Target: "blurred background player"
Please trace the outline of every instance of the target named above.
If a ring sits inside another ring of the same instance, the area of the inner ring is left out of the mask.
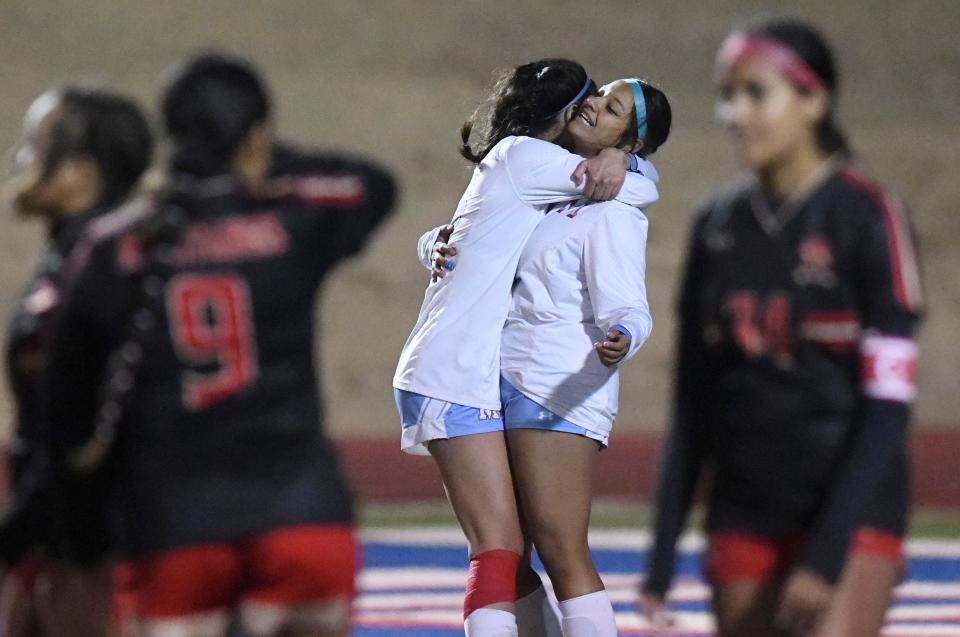
[[[49,396],[46,379],[50,337],[63,300],[62,264],[90,222],[121,203],[131,194],[152,158],[152,138],[145,117],[131,100],[106,89],[68,85],[45,92],[33,102],[26,114],[21,141],[14,151],[15,175],[7,185],[14,209],[20,216],[41,218],[47,225],[48,240],[36,271],[27,283],[10,324],[6,346],[7,375],[18,404],[11,448],[12,496],[0,528],[3,565],[13,568],[4,579],[0,610],[0,634],[12,637],[27,635],[104,635],[109,618],[109,572],[103,565],[74,569],[48,553],[52,519],[49,497],[49,463],[45,419]]]
[[[74,472],[105,442],[116,444],[104,469],[118,552],[124,563],[118,582],[125,629],[136,635],[224,635],[234,621],[251,637],[274,635],[346,635],[357,564],[351,498],[331,444],[322,431],[312,344],[317,288],[336,263],[358,252],[394,207],[394,184],[390,175],[374,165],[337,155],[303,154],[277,145],[273,138],[269,100],[255,70],[244,61],[221,55],[202,55],[174,69],[163,96],[163,120],[171,148],[168,191],[148,202],[116,212],[92,228],[72,259],[77,275],[57,340],[60,354],[52,366],[56,408],[51,416],[59,462]],[[96,432],[70,428],[77,415],[105,414],[121,393],[127,396],[113,442],[109,418],[101,417]],[[149,246],[144,227],[174,228],[168,250]],[[141,361],[134,375],[110,367],[117,354]],[[68,528],[74,547],[87,543],[80,513]],[[96,391],[109,367],[103,392]]]
[[[530,568],[520,569],[521,585],[517,590],[518,566],[524,543],[503,430],[499,384],[500,333],[510,305],[510,290],[523,246],[551,204],[583,196],[585,192],[598,199],[610,199],[623,189],[622,197],[638,207],[651,204],[658,196],[655,183],[639,174],[624,175],[631,162],[626,154],[609,143],[603,156],[597,147],[588,161],[556,144],[583,99],[596,89],[582,65],[568,59],[546,59],[520,65],[499,80],[490,99],[492,106],[477,152],[470,147],[470,134],[479,113],[462,127],[462,154],[477,166],[454,214],[451,243],[464,252],[454,271],[432,281],[425,294],[418,320],[401,354],[393,384],[402,422],[402,449],[413,454],[428,451],[438,465],[448,495],[468,542],[470,571],[464,604],[465,631],[475,637],[517,634],[516,599],[541,588],[539,579]],[[541,604],[534,601],[533,619],[539,618]],[[430,238],[421,240],[421,246],[433,244]]]
[[[820,34],[808,24],[787,20],[759,21],[731,34],[718,52],[719,116],[749,177],[708,203],[694,227],[679,310],[681,321],[674,416],[657,498],[655,547],[642,601],[652,619],[662,610],[674,565],[675,549],[702,467],[710,465],[713,476],[708,498],[706,572],[713,589],[713,605],[720,635],[876,636],[903,567],[901,545],[907,518],[908,480],[905,448],[917,353],[915,333],[923,305],[914,245],[904,207],[851,166],[851,154],[833,118],[837,81],[832,54]]]

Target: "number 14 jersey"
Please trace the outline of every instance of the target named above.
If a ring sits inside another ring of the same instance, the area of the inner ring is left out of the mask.
[[[896,535],[904,533],[908,494],[905,434],[915,390],[916,332],[923,305],[914,245],[903,206],[848,166],[834,165],[806,195],[774,209],[754,183],[745,184],[710,202],[694,228],[679,310],[681,324],[675,408],[659,491],[657,531],[648,589],[665,592],[673,560],[674,543],[692,499],[693,487],[704,465],[713,467],[707,528],[780,537],[805,537],[807,541],[799,561],[832,582],[839,576],[853,530],[863,525]]]

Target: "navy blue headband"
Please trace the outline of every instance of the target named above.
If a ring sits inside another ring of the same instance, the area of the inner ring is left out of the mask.
[[[592,81],[588,75],[583,86],[573,99],[568,102],[567,104],[557,111],[549,116],[548,119],[554,117],[580,101],[584,96],[592,83]]]
[[[644,94],[641,82],[637,79],[633,78],[629,78],[623,80],[630,88],[633,94],[636,115],[637,127],[637,134],[640,141],[644,141],[647,130],[646,107]]]

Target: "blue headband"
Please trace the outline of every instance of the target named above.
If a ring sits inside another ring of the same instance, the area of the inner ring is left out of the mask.
[[[622,80],[630,87],[633,94],[636,115],[638,140],[643,141],[647,131],[646,108],[645,99],[642,86],[639,80],[631,78]]]
[[[588,90],[593,80],[587,77],[583,86],[573,99],[569,101],[566,105],[559,110],[549,116],[548,119],[557,115],[563,112],[575,104],[582,99]]]

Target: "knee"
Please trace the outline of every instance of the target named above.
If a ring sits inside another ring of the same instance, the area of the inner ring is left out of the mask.
[[[572,530],[566,531],[559,525],[541,522],[533,526],[530,531],[537,552],[541,559],[548,568],[559,569],[568,568],[577,562],[590,559],[589,546],[585,535]]]
[[[564,577],[565,573],[577,570],[581,565],[591,563],[590,548],[585,538],[565,536],[561,533],[542,533],[534,543],[537,548],[537,552],[551,578]]]
[[[739,584],[715,586],[712,594],[713,608],[717,625],[718,637],[745,637],[779,635],[783,635],[774,628],[772,620],[775,613],[778,596],[772,593],[772,589],[763,589],[753,583],[739,583]]]
[[[520,555],[524,550],[524,540],[514,511],[512,519],[507,512],[502,516],[494,512],[488,517],[483,520],[468,526],[464,524],[464,530],[468,543],[469,554],[473,556],[490,551],[501,549]]]

